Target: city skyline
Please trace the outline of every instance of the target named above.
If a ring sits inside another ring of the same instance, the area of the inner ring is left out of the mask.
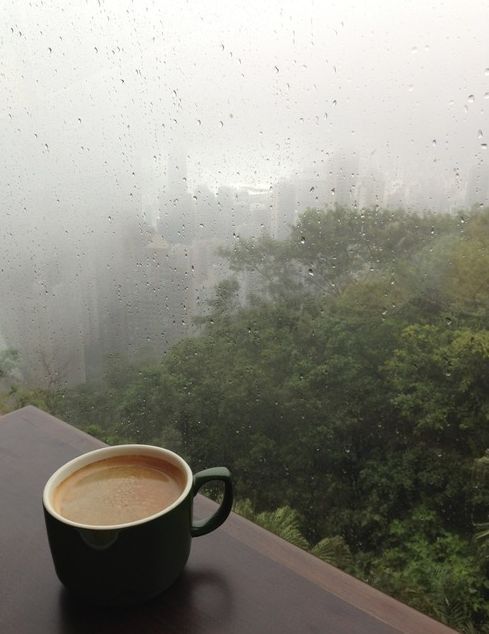
[[[84,377],[111,346],[125,347],[142,322],[163,347],[196,307],[204,306],[209,290],[222,274],[212,254],[218,243],[265,234],[283,239],[299,213],[309,206],[372,206],[454,212],[488,203],[489,46],[486,34],[488,4],[478,0],[462,7],[459,3],[391,2],[330,2],[326,4],[252,1],[228,6],[219,2],[126,4],[117,0],[55,3],[48,7],[8,1],[0,7],[0,145],[4,148],[0,181],[1,335],[9,347],[34,347],[37,367],[52,366],[52,377],[63,376],[73,347],[77,351],[70,382]],[[164,329],[147,319],[141,306],[167,316]],[[166,243],[147,235],[148,224],[162,235]]]
[[[193,190],[187,179],[187,158],[180,156],[179,165],[174,164],[174,155],[170,155],[166,188],[152,201],[157,210],[153,222],[135,222],[137,217],[145,218],[142,195],[137,204],[141,207],[132,224],[109,219],[114,226],[111,234],[92,235],[91,240],[80,243],[74,258],[68,249],[68,243],[59,243],[53,253],[32,261],[34,265],[2,277],[2,296],[8,300],[0,308],[0,328],[3,346],[19,350],[24,380],[48,387],[79,384],[98,376],[109,354],[149,360],[163,354],[178,339],[194,332],[193,317],[204,314],[217,284],[230,273],[217,251],[219,246],[231,246],[236,239],[268,236],[280,240],[286,239],[298,216],[309,207],[325,208],[339,205],[347,208],[406,207],[405,201],[414,194],[401,179],[388,184],[380,172],[370,171],[363,175],[356,161],[341,152],[332,161],[335,171],[328,172],[329,180],[305,171],[301,178],[283,178],[269,188],[220,186],[215,193],[205,185]],[[489,201],[489,177],[487,166],[479,164],[473,168],[470,182],[459,192],[460,210],[465,202],[476,206]],[[242,301],[255,282],[253,275],[242,277]],[[419,210],[423,210],[422,199],[418,198]],[[441,205],[448,200],[440,193]],[[426,209],[433,208],[425,197]],[[455,212],[457,208],[439,210]]]

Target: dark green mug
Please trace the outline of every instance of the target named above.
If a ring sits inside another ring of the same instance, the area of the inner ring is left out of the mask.
[[[179,455],[163,448],[134,444],[109,447],[89,452],[65,464],[52,475],[45,486],[43,494],[43,507],[49,543],[57,576],[66,588],[84,600],[99,604],[118,605],[137,603],[150,599],[167,589],[180,575],[189,556],[192,537],[203,535],[215,529],[223,523],[231,511],[233,494],[230,471],[223,467],[210,468],[193,475],[189,466]],[[184,489],[176,501],[154,515],[123,524],[104,526],[81,524],[65,518],[54,507],[54,497],[57,487],[71,474],[92,463],[117,456],[148,456],[169,462],[183,474]],[[225,486],[223,499],[215,514],[204,520],[193,520],[193,498],[203,484],[213,481],[223,481]]]

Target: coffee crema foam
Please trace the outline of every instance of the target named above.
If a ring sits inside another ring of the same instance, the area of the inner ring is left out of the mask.
[[[55,490],[53,498],[53,506],[57,513],[69,520],[82,524],[97,526],[107,526],[127,523],[145,518],[162,511],[178,499],[185,489],[186,475],[183,470],[163,459],[151,456],[135,455],[125,455],[100,460],[79,469],[66,478]]]

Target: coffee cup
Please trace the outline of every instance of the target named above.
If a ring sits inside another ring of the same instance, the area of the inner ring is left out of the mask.
[[[172,585],[181,573],[189,556],[192,538],[211,532],[223,523],[231,511],[233,494],[230,472],[224,467],[207,469],[194,475],[185,460],[176,453],[160,447],[132,444],[107,447],[86,453],[64,464],[48,479],[43,492],[43,506],[49,544],[57,576],[68,590],[82,599],[96,604],[119,605],[138,603],[156,596]],[[224,496],[215,513],[207,519],[199,520],[193,518],[193,498],[203,484],[219,480],[224,483]]]

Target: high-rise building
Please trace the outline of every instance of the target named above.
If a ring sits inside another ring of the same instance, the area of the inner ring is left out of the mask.
[[[166,241],[173,244],[180,243],[189,244],[195,235],[195,228],[194,207],[191,195],[188,190],[186,155],[181,151],[174,151],[168,156],[167,177],[167,186],[160,196],[158,230]]]
[[[296,217],[296,188],[290,180],[282,179],[273,186],[271,218],[271,236],[276,239],[281,240],[287,238],[290,232],[290,227],[295,223]]]
[[[74,262],[65,253],[62,261],[60,251],[55,255],[38,260],[31,275],[24,269],[21,276],[13,277],[14,286],[8,300],[1,303],[0,310],[0,321],[2,333],[7,347],[14,349],[18,353],[21,372],[26,382],[40,387],[51,388],[63,385],[72,385],[86,381],[86,370],[85,347],[88,335],[84,321],[85,309],[83,301],[82,282],[73,267]]]
[[[333,197],[332,201],[337,205],[344,207],[349,207],[358,206],[358,194],[357,190],[359,173],[359,159],[355,152],[343,150],[334,153],[331,158],[328,164],[328,169],[333,181],[333,186],[331,190]]]
[[[224,239],[229,231],[230,221],[229,214],[222,210],[219,204],[216,196],[207,185],[203,185],[198,186],[194,192],[193,199],[193,208],[194,224],[195,228],[193,236],[197,241],[211,239],[218,237]]]
[[[359,180],[357,192],[358,192],[358,206],[361,208],[370,208],[381,207],[384,205],[385,187],[385,180],[381,172],[374,170],[370,170],[366,175],[361,177]]]
[[[401,209],[406,206],[406,194],[405,187],[403,183],[400,179],[395,179],[391,181],[386,189],[385,197],[384,201],[387,208],[392,210]]]
[[[190,265],[190,270],[187,287],[186,298],[189,313],[191,317],[205,314],[207,311],[207,303],[214,295],[216,285],[230,273],[224,260],[218,254],[218,248],[223,242],[217,238],[210,238],[205,240],[194,240],[191,246],[189,255]],[[189,328],[193,324],[189,322]]]
[[[127,268],[122,290],[123,301],[118,311],[125,313],[124,354],[137,359],[156,359],[175,341],[186,334],[189,322],[188,293],[190,270],[189,246],[181,244],[171,244],[158,233],[148,229],[143,240],[135,245],[133,257],[128,258]]]
[[[249,191],[244,188],[238,189],[234,187],[226,186],[220,186],[217,192],[216,198],[219,212],[219,218],[223,221],[222,237],[226,242],[230,242],[234,236],[239,234],[239,228],[249,221],[250,198]]]
[[[470,169],[465,196],[465,204],[467,208],[471,208],[475,206],[484,206],[489,204],[489,161],[480,161]]]

